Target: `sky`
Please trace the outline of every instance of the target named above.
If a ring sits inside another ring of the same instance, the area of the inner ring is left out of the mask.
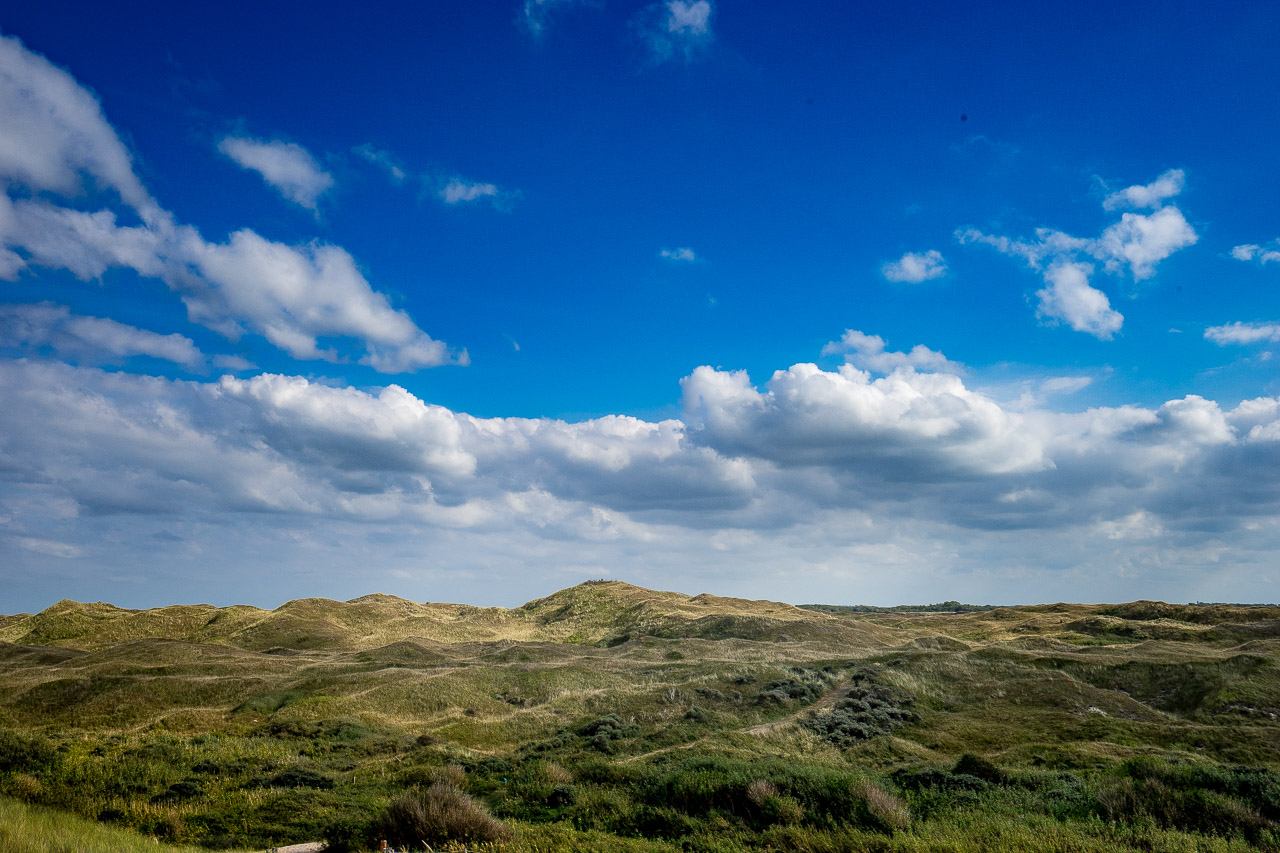
[[[200,602],[270,606],[307,595],[346,599],[377,591],[417,600],[512,606],[594,577],[677,591],[825,603],[1280,600],[1280,302],[1275,35],[1280,7],[1272,3],[967,4],[737,3],[726,0],[493,0],[426,4],[45,2],[0,10],[0,612],[37,611],[64,597],[138,607]]]

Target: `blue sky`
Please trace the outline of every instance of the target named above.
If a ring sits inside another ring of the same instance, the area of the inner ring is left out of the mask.
[[[377,590],[413,598],[510,605],[593,576],[657,587],[799,601],[1277,600],[1280,306],[1275,34],[1280,14],[1273,4],[1076,6],[678,2],[537,0],[400,6],[87,4],[54,1],[3,12],[0,21],[0,557],[5,612],[39,609],[64,596],[142,606],[193,600],[271,605],[308,594],[347,598]]]

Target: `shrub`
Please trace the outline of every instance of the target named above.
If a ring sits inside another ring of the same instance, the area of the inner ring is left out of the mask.
[[[913,770],[903,768],[893,773],[891,777],[896,784],[905,790],[924,790],[949,791],[967,790],[980,791],[987,788],[988,784],[985,780],[969,775],[932,768]]]
[[[889,733],[894,729],[919,719],[909,707],[913,701],[912,697],[900,691],[864,679],[864,684],[854,688],[847,697],[837,702],[831,711],[811,717],[801,724],[837,746],[848,747],[858,742]]]
[[[372,833],[368,823],[347,817],[340,817],[331,821],[325,828],[323,835],[325,844],[324,853],[355,853],[355,851],[367,850],[372,844]]]
[[[798,668],[798,677],[776,680],[770,682],[762,687],[755,699],[756,704],[766,705],[771,704],[785,705],[797,700],[807,703],[815,701],[823,694],[826,680],[821,676]]]
[[[451,763],[435,770],[432,774],[433,781],[448,785],[459,790],[464,788],[467,774],[465,769],[460,765],[455,763]]]
[[[389,805],[375,825],[375,834],[394,845],[443,844],[453,841],[468,843],[486,843],[500,841],[510,837],[510,830],[501,822],[496,819],[480,804],[450,785],[438,782],[425,789],[417,789],[400,796]]]
[[[758,779],[749,784],[746,791],[746,795],[748,800],[758,807],[763,807],[765,802],[770,798],[777,796],[777,791],[776,786],[766,780]]]
[[[608,714],[585,725],[577,732],[582,736],[588,738],[592,746],[602,752],[609,753],[613,751],[613,741],[633,736],[638,732],[638,726],[624,723],[616,714]]]
[[[988,760],[970,753],[966,753],[961,755],[951,773],[975,777],[992,784],[1005,784],[1007,780],[1006,774],[997,766]]]
[[[1160,827],[1225,836],[1240,834],[1255,842],[1263,833],[1276,831],[1276,823],[1268,817],[1267,810],[1273,807],[1275,775],[1262,768],[1172,765],[1148,759],[1131,759],[1120,767],[1126,777],[1102,788],[1096,795],[1097,812],[1105,819],[1129,823],[1139,818],[1148,818]]]
[[[48,768],[57,762],[58,756],[55,748],[44,739],[37,736],[29,736],[6,729],[0,729],[0,773],[39,771]]]
[[[304,768],[291,768],[269,778],[261,777],[252,781],[245,787],[303,788],[332,789],[335,783],[332,778],[319,772]]]
[[[201,784],[195,780],[188,779],[173,784],[165,791],[151,798],[152,803],[161,804],[174,803],[198,797],[203,793]]]

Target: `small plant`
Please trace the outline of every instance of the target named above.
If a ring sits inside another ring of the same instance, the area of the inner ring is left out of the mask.
[[[746,791],[746,795],[749,801],[759,808],[763,808],[764,804],[768,799],[777,795],[777,789],[772,783],[765,780],[757,779],[749,784]]]

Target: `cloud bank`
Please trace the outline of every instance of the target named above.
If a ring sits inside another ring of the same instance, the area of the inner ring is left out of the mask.
[[[425,402],[398,385],[361,390],[275,374],[201,382],[167,380],[38,361],[0,361],[0,391],[11,404],[0,411],[0,479],[6,512],[13,520],[0,535],[64,544],[91,559],[108,545],[66,518],[150,518],[209,531],[247,530],[266,538],[272,526],[343,525],[353,541],[382,537],[405,543],[463,536],[480,556],[502,543],[525,543],[524,565],[567,553],[565,547],[610,547],[617,559],[644,561],[644,553],[687,561],[713,541],[715,552],[796,562],[788,549],[797,536],[816,537],[803,551],[819,563],[861,554],[865,566],[893,564],[887,541],[909,542],[914,559],[949,542],[978,541],[985,560],[1054,565],[1043,543],[1058,540],[1075,559],[1123,552],[1151,580],[1169,571],[1169,560],[1199,560],[1207,548],[1247,561],[1249,552],[1280,545],[1272,518],[1280,501],[1280,486],[1250,473],[1280,461],[1280,399],[1261,397],[1227,409],[1194,394],[1151,408],[1126,406],[1065,413],[1038,406],[1013,408],[967,385],[944,355],[925,347],[890,352],[878,337],[850,329],[829,351],[847,353],[848,362],[833,371],[802,363],[777,371],[760,387],[741,371],[701,366],[680,381],[682,418],[654,421],[614,415],[573,423],[554,419],[478,418]],[[1039,531],[1032,538],[1008,539],[1012,531]]]

